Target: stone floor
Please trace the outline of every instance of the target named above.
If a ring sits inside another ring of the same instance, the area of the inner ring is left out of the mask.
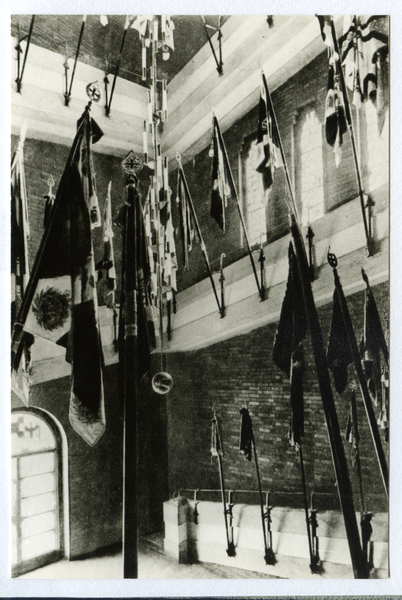
[[[208,563],[192,564],[194,565],[179,564],[173,559],[165,555],[161,550],[160,536],[152,536],[148,539],[140,539],[138,557],[138,579],[271,579],[275,577],[252,571]],[[63,560],[23,575],[18,579],[122,579],[122,555],[120,554],[73,561]]]

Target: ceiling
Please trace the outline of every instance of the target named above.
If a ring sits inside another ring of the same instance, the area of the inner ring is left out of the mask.
[[[263,68],[271,93],[324,50],[317,18],[312,15],[275,15],[269,28],[266,15],[235,15],[222,17],[223,76],[218,74],[201,15],[173,15],[175,49],[167,61],[158,60],[159,78],[163,72],[168,79],[168,120],[161,129],[162,153],[169,158],[169,166],[174,166],[176,153],[180,152],[185,163],[209,144],[213,111],[218,118],[223,132],[258,104],[261,70]],[[131,28],[127,32],[110,118],[106,117],[103,99],[106,58],[109,66],[109,82],[113,79],[123,36],[125,15],[108,16],[109,24],[103,28],[98,15],[87,15],[70,104],[67,108],[64,103],[66,54],[71,78],[78,40],[83,20],[81,15],[36,15],[21,94],[16,93],[15,76],[17,67],[16,38],[27,35],[32,15],[14,15],[11,20],[12,41],[11,46],[12,132],[18,134],[23,121],[28,121],[28,136],[70,145],[77,121],[88,99],[84,90],[89,82],[98,81],[103,95],[100,103],[93,105],[92,113],[105,134],[96,147],[96,151],[123,157],[131,150],[140,155],[143,151],[142,132],[148,113],[148,82],[142,82],[139,76],[141,65],[141,49],[138,32]],[[213,27],[218,26],[219,16],[205,16],[205,21]],[[211,29],[213,46],[217,49],[217,33]],[[339,26],[341,17],[334,20]]]
[[[88,15],[81,42],[79,60],[99,69],[108,70],[108,74],[115,72],[124,33],[125,15],[108,15],[108,25],[102,26],[99,15]],[[159,75],[167,78],[169,83],[208,41],[205,27],[201,15],[173,15],[175,50],[171,52],[168,60],[159,62]],[[75,56],[83,20],[82,15],[36,15],[32,32],[31,43],[43,48],[71,57]],[[137,30],[128,29],[124,44],[118,76],[145,86],[141,79],[141,44]],[[29,31],[32,15],[12,15],[11,20],[11,33],[16,38],[25,36]],[[205,22],[211,27],[219,27],[219,15],[204,15]],[[221,27],[228,20],[230,16],[221,16]],[[216,32],[209,28],[210,37]]]

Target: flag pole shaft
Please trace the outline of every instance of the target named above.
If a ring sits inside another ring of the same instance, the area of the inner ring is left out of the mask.
[[[356,464],[358,476],[359,484],[359,488],[361,503],[361,511],[362,515],[366,512],[365,507],[362,478],[360,456],[358,444],[358,432],[357,415],[356,400],[355,395],[353,390],[351,402],[352,417],[353,421],[354,435],[356,446]]]
[[[227,519],[227,515],[226,500],[225,495],[226,493],[224,485],[223,467],[221,455],[218,453],[219,472],[220,476],[221,493],[223,509],[224,511],[225,526],[227,542],[228,550],[229,551],[231,544]]]
[[[246,242],[247,248],[259,294],[261,300],[265,300],[265,296],[262,291],[258,278],[258,276],[252,254],[249,240],[246,226],[235,183],[232,172],[226,148],[222,135],[219,124],[218,119],[214,115],[214,122],[218,132],[219,137],[224,153],[225,160],[228,170],[231,182],[232,187],[235,193],[236,201],[239,214]]]
[[[17,90],[20,94],[21,91],[22,81],[25,67],[29,49],[32,33],[34,23],[35,15],[32,15],[27,41],[27,46],[25,51],[23,63],[21,71],[21,74],[18,73],[17,84]]]
[[[353,127],[352,116],[342,67],[339,46],[336,34],[335,26],[333,18],[331,16],[331,30],[335,51],[338,57],[337,63],[346,114],[354,161],[356,177],[358,187],[361,210],[366,240],[368,256],[373,256],[373,241],[370,236],[365,209],[365,205],[362,184],[360,169],[357,154],[355,138]]]
[[[256,469],[257,478],[259,494],[262,525],[263,531],[264,546],[265,552],[264,557],[268,565],[268,559],[269,549],[267,543],[267,539],[265,523],[264,504],[262,492],[261,482],[257,456],[254,434],[252,431],[252,439],[253,451]]]
[[[221,493],[226,534],[227,544],[227,554],[231,557],[235,556],[235,553],[233,539],[233,531],[230,537],[228,522],[227,521],[228,514],[231,510],[231,506],[227,511],[226,502],[226,493],[224,484],[223,467],[222,457],[221,453],[222,449],[222,444],[220,436],[219,428],[219,424],[216,416],[214,412],[214,421],[215,423],[217,440],[219,445],[219,450],[217,447],[217,454],[219,470],[220,480]]]
[[[354,577],[358,579],[363,579],[367,577],[354,506],[352,489],[335,406],[325,353],[321,329],[311,287],[309,267],[305,248],[301,233],[296,205],[278,125],[268,87],[265,80],[268,104],[271,110],[279,142],[282,159],[284,165],[289,192],[293,209],[290,215],[290,229],[294,244],[303,291],[304,302],[309,326],[318,380],[326,421],[333,463],[337,482],[338,492],[344,518]]]
[[[341,311],[347,334],[349,346],[355,367],[359,380],[360,388],[372,437],[375,450],[383,482],[385,492],[388,499],[388,488],[389,480],[388,467],[382,445],[377,423],[367,385],[367,382],[363,370],[349,312],[338,273],[336,267],[333,270],[334,273],[335,285],[339,292]]]
[[[202,251],[210,280],[219,311],[220,315],[222,314],[222,309],[219,300],[213,276],[205,244],[203,238],[201,230],[190,193],[182,164],[180,158],[176,156],[182,176],[186,192],[196,227],[198,235],[200,239]]]
[[[127,184],[127,199],[125,215],[124,246],[124,312],[125,316],[123,382],[124,404],[124,451],[123,474],[123,575],[124,579],[138,579],[138,544],[137,535],[138,524],[137,491],[138,480],[137,419],[138,389],[138,360],[136,319],[137,311],[137,292],[133,283],[132,279],[136,280],[137,268],[137,251],[134,255],[134,265],[130,265],[133,275],[130,282],[127,274],[128,268],[128,240],[129,220],[133,221],[132,225],[135,236],[137,231],[135,202],[140,200],[135,197],[135,189],[134,180],[129,178]],[[131,241],[137,249],[136,239]]]
[[[163,290],[162,267],[160,242],[161,237],[160,202],[160,194],[159,177],[162,176],[158,169],[159,161],[162,161],[160,145],[158,143],[158,121],[154,119],[153,126],[154,162],[155,173],[152,179],[152,183],[155,194],[155,201],[156,207],[155,214],[157,225],[156,239],[157,243],[158,279],[159,324],[160,334],[160,351],[161,371],[164,371],[164,348],[163,325]],[[158,44],[157,40],[153,39],[152,44],[152,80],[153,94],[150,95],[153,97],[153,105],[152,107],[153,115],[157,115],[158,108],[157,103],[157,56]]]
[[[310,332],[318,380],[326,421],[340,501],[344,518],[354,575],[355,579],[363,579],[367,578],[353,500],[353,494],[342,440],[330,380],[321,330],[310,282],[308,265],[306,253],[299,227],[295,221],[295,217],[291,214],[291,231],[295,248],[303,291],[303,295]]]
[[[11,341],[11,367],[14,367],[14,365],[26,320],[36,289],[39,276],[39,270],[44,254],[45,254],[49,236],[54,222],[59,210],[60,202],[57,201],[57,193],[56,198],[50,213],[45,231],[42,237],[35,259],[22,301],[19,312],[13,326]],[[89,104],[86,108],[85,113],[85,117],[81,122],[78,129],[66,163],[66,167],[61,179],[59,186],[59,191],[63,188],[67,167],[71,162],[80,141],[78,133],[86,125],[86,119],[89,119]]]
[[[309,512],[308,501],[306,480],[301,442],[299,442],[299,452],[301,472],[302,486],[303,490],[304,506],[305,516],[307,531],[309,548],[310,560],[310,568],[312,573],[316,572],[316,567],[314,564],[314,555],[312,545],[312,540],[310,527],[309,516]]]
[[[263,72],[263,76],[267,99],[268,106],[268,110],[270,110],[272,115],[278,139],[282,162],[284,166],[285,176],[287,184],[292,205],[291,209],[294,214],[296,218],[296,222],[300,225],[300,221],[296,204],[291,180],[283,147],[282,141],[274,108],[269,90],[265,76]]]
[[[221,74],[221,66],[218,61],[212,42],[211,38],[208,31],[206,24],[204,18],[204,26],[208,40],[212,53],[216,63],[218,73]]]
[[[71,95],[74,78],[77,64],[83,35],[85,27],[86,21],[87,20],[83,20],[80,31],[78,43],[75,58],[73,69],[71,77],[69,89],[66,95],[65,101],[66,105],[67,106],[68,106]]]
[[[117,65],[112,84],[111,92],[110,93],[109,102],[106,107],[106,115],[109,116],[111,108],[112,100],[117,79],[120,67],[121,60],[124,46],[127,33],[128,29],[128,27],[123,30],[124,31],[120,48]]]

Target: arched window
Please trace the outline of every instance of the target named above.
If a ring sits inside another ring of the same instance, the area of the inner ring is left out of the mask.
[[[17,576],[60,559],[63,553],[63,525],[61,441],[59,432],[46,413],[35,409],[19,409],[11,413],[12,484],[12,544],[11,548],[12,576]]]
[[[297,120],[297,127],[296,134],[297,138],[296,171],[296,191],[300,214],[301,224],[305,226],[309,225],[320,218],[324,215],[323,156],[323,149],[322,126],[317,116],[315,109],[310,106],[301,110]]]
[[[266,193],[264,192],[261,174],[256,171],[257,159],[256,135],[254,134],[245,141],[244,145],[245,149],[244,158],[242,162],[243,172],[242,171],[243,187],[242,185],[244,213],[250,245],[251,246],[262,243],[266,243],[267,239],[266,204]]]

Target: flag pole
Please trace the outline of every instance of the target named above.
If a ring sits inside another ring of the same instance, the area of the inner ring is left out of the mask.
[[[354,381],[354,386],[352,390],[351,403],[351,417],[352,421],[353,435],[355,442],[355,448],[356,452],[355,456],[361,502],[361,509],[360,522],[363,553],[368,572],[371,568],[369,557],[368,547],[372,531],[370,522],[372,518],[372,513],[366,511],[363,488],[361,466],[359,448],[359,440],[355,389],[356,385]]]
[[[251,431],[251,437],[252,441],[254,458],[255,462],[258,485],[260,501],[261,516],[263,532],[264,546],[264,557],[266,564],[274,565],[276,561],[275,555],[272,548],[271,543],[271,535],[270,538],[270,545],[268,545],[267,540],[265,521],[266,517],[269,518],[269,515],[265,514],[264,506],[260,476],[255,441],[253,429]]]
[[[124,579],[138,579],[138,512],[137,489],[138,480],[137,419],[138,387],[138,353],[136,348],[137,340],[137,326],[136,315],[137,291],[133,282],[128,281],[128,234],[129,220],[133,220],[133,230],[135,236],[137,231],[136,214],[134,203],[139,201],[139,197],[135,193],[135,181],[133,175],[129,175],[126,185],[127,193],[127,199],[125,211],[123,271],[124,297],[124,313],[125,317],[124,330],[123,396],[124,406],[124,450],[123,473],[123,575]],[[138,253],[134,252],[134,263],[130,269],[136,278]],[[137,248],[136,240],[132,240],[133,247]]]
[[[223,258],[227,257],[226,256],[225,253],[221,253],[220,264],[220,279],[219,279],[221,286],[221,318],[224,318],[225,314],[225,279],[223,269]]]
[[[337,257],[328,251],[328,261],[333,270],[335,286],[339,293],[340,303],[342,315],[347,335],[350,350],[359,380],[360,388],[372,437],[375,450],[383,482],[385,492],[388,499],[388,491],[389,479],[388,468],[384,452],[382,446],[377,423],[367,385],[367,381],[364,374],[360,358],[357,344],[346,300],[337,270]]]
[[[56,198],[48,219],[47,225],[39,246],[27,285],[17,317],[13,325],[11,340],[11,367],[15,368],[15,362],[17,357],[20,344],[22,340],[24,327],[37,286],[40,266],[45,252],[51,230],[56,217],[59,211],[60,204],[57,200],[57,193]],[[66,164],[59,186],[59,191],[63,188],[67,167],[70,163],[76,151],[78,145],[80,141],[79,136],[80,131],[86,126],[90,117],[90,110],[92,102],[91,99],[84,111],[83,117],[78,127]]]
[[[219,445],[219,448],[217,448],[217,454],[219,470],[222,502],[225,522],[225,526],[227,543],[227,553],[229,557],[234,557],[236,553],[234,544],[233,539],[229,532],[229,528],[227,518],[227,517],[232,515],[230,502],[229,504],[229,509],[227,509],[226,504],[226,499],[225,497],[226,493],[224,483],[223,469],[222,456],[221,454],[222,450],[222,445],[220,437],[219,426],[216,414],[214,411],[214,416],[212,422],[216,429],[216,433]]]
[[[238,210],[246,242],[247,248],[251,263],[259,294],[261,301],[265,300],[265,294],[262,289],[259,282],[257,273],[254,261],[252,254],[249,240],[245,222],[237,191],[230,164],[226,148],[221,132],[220,128],[219,123],[216,116],[214,114],[214,123],[217,129],[219,137],[224,153],[225,159],[229,174],[231,182],[232,187],[235,193]]]
[[[218,73],[220,76],[223,75],[222,65],[223,65],[222,61],[221,42],[221,32],[219,27],[218,34],[219,45],[220,55],[220,59],[219,63],[218,61],[215,50],[213,46],[211,38],[208,31],[208,26],[203,15],[201,15],[209,44],[214,58],[215,60]]]
[[[21,94],[22,82],[23,76],[27,58],[31,39],[32,33],[35,17],[35,15],[32,15],[29,32],[27,36],[27,44],[25,52],[24,57],[21,73],[19,71],[20,63],[20,59],[19,55],[22,50],[20,45],[24,38],[18,39],[18,43],[16,48],[18,53],[18,75],[16,80],[17,86],[17,92]]]
[[[310,332],[318,380],[328,432],[333,463],[337,482],[338,492],[343,514],[354,575],[355,579],[366,579],[367,575],[360,539],[353,499],[352,489],[335,406],[325,353],[323,338],[311,286],[309,267],[305,248],[298,219],[294,196],[274,108],[264,76],[267,94],[267,100],[273,119],[277,134],[292,206],[290,213],[290,229],[294,244],[303,292],[304,301]]]
[[[112,85],[109,101],[105,107],[106,112],[106,116],[110,115],[112,100],[117,79],[120,67],[121,60],[127,32],[129,28],[130,24],[127,16],[123,35],[119,52],[117,64],[116,69],[113,80]]]
[[[305,470],[304,465],[301,441],[298,442],[299,448],[299,452],[301,471],[302,484],[304,501],[305,518],[306,522],[308,540],[310,557],[310,567],[311,573],[316,574],[319,570],[319,562],[318,555],[313,553],[313,546],[310,525],[309,511],[307,490]]]
[[[331,32],[335,51],[338,57],[337,62],[338,69],[345,109],[349,133],[352,146],[352,150],[354,161],[356,177],[358,187],[360,203],[362,214],[367,247],[368,256],[373,256],[374,252],[373,243],[369,230],[366,216],[364,198],[359,164],[357,154],[355,138],[349,100],[348,96],[342,67],[339,47],[333,18],[331,15]]]
[[[79,37],[72,74],[69,88],[66,87],[66,93],[64,94],[65,98],[65,106],[69,106],[74,78],[77,64],[81,45],[83,35],[85,27],[86,21],[86,15],[84,15],[83,20],[81,26]],[[68,66],[67,64],[66,70],[66,78],[67,76],[67,72]],[[67,58],[65,62],[67,63]],[[67,85],[67,80],[66,83]]]
[[[179,153],[176,153],[176,157],[182,177],[188,199],[200,241],[205,263],[207,268],[208,273],[220,315],[222,316],[222,308],[218,296],[208,256],[207,251],[203,238],[201,230],[195,210],[195,209],[190,192],[188,186],[183,167],[181,161],[181,157]]]
[[[321,396],[325,415],[340,501],[343,513],[354,575],[355,579],[367,579],[367,574],[360,539],[353,499],[353,494],[335,406],[326,358],[321,330],[310,282],[307,258],[299,226],[295,220],[294,214],[290,214],[291,228],[302,286],[305,306],[311,337],[313,351]]]

